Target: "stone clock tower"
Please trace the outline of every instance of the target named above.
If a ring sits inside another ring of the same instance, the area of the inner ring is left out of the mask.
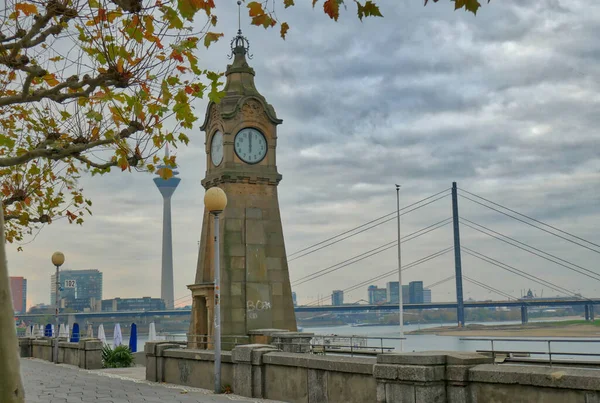
[[[274,328],[296,331],[296,324],[276,186],[282,178],[276,168],[277,125],[283,122],[277,118],[275,110],[257,90],[254,83],[255,71],[247,64],[248,42],[239,31],[232,43],[233,64],[227,66],[225,95],[219,104],[211,102],[208,106],[202,129],[205,133],[205,149],[207,156],[207,169],[202,184],[206,190],[216,185],[225,191],[229,202],[220,219],[221,301],[221,335],[247,335],[249,330]],[[214,328],[213,309],[214,304],[213,221],[205,208],[195,283],[187,287],[192,291],[193,303],[189,342],[190,348],[205,348],[210,345]]]

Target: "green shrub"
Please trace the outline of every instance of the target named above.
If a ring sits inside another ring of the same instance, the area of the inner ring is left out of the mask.
[[[134,361],[134,357],[131,351],[128,346],[122,345],[118,346],[113,349],[109,345],[104,345],[102,352],[102,360],[104,368],[123,368],[132,366]]]

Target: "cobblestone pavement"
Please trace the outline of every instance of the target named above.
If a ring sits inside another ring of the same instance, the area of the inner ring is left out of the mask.
[[[276,402],[271,400],[247,398],[234,395],[214,395],[211,391],[169,384],[155,383],[103,372],[84,370],[71,366],[54,364],[49,362],[36,359],[22,358],[21,363],[21,371],[23,378],[27,403],[140,403],[147,402],[190,403],[194,402],[203,403],[230,403],[234,401],[243,402]]]

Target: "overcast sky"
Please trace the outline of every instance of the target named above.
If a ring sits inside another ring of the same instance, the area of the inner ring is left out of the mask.
[[[483,6],[477,16],[453,9],[453,4],[446,0],[423,7],[422,0],[379,1],[385,19],[356,20],[352,4],[336,24],[305,0],[277,15],[291,25],[286,42],[276,32],[254,27],[243,28],[251,44],[257,86],[283,120],[278,132],[278,169],[284,177],[278,188],[287,252],[291,253],[396,210],[395,182],[401,184],[401,207],[450,187],[453,180],[462,188],[600,244],[600,149],[597,130],[600,124],[600,3],[582,0],[494,1]],[[82,179],[87,195],[94,201],[93,214],[82,227],[59,221],[44,229],[21,253],[9,244],[9,273],[28,278],[28,305],[50,301],[51,252],[61,249],[66,255],[65,269],[100,269],[104,274],[104,298],[148,296],[160,297],[162,199],[149,174],[115,172],[107,176]],[[187,286],[194,281],[202,216],[204,191],[200,184],[205,172],[204,133],[197,128],[189,132],[190,146],[177,150],[181,183],[172,200],[176,303],[190,302]],[[461,216],[600,274],[599,254],[533,228],[464,199],[459,199]],[[461,226],[462,245],[590,297],[600,297],[600,283]],[[289,263],[291,281],[397,239],[395,220]],[[314,281],[292,287],[302,304],[397,268],[395,247]],[[521,278],[464,254],[463,273],[518,297],[523,289],[532,288],[537,295],[552,296],[559,292]],[[204,67],[225,71],[230,39],[238,28],[235,1],[218,1],[220,27],[226,38],[198,55]],[[402,245],[404,265],[452,245],[452,228],[448,225]],[[451,216],[451,199],[447,197],[402,217],[402,234],[408,234]],[[451,252],[405,272],[403,282],[422,280],[425,286],[453,275],[454,260]],[[433,301],[448,301],[456,298],[453,281],[433,287]],[[504,299],[465,281],[465,298]],[[366,286],[345,295],[346,303],[367,298]],[[199,102],[193,106],[203,115],[207,102]],[[374,283],[381,286],[396,279],[396,275]]]

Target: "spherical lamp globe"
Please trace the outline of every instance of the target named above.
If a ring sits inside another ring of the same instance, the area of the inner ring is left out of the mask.
[[[59,251],[58,251],[53,254],[51,259],[54,266],[61,266],[64,262],[65,261],[65,257],[63,253]]]
[[[207,209],[211,212],[219,212],[224,210],[227,204],[227,197],[225,193],[221,188],[217,187],[213,187],[208,189],[204,197],[204,202]]]

